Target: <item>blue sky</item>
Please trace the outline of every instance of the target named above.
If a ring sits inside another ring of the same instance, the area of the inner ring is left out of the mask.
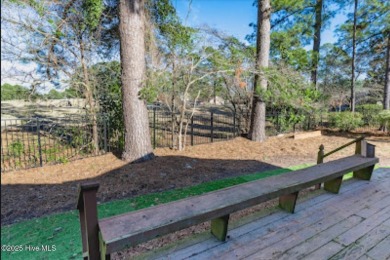
[[[219,30],[229,35],[232,35],[245,42],[245,36],[252,33],[252,28],[248,26],[252,22],[256,22],[256,17],[257,11],[255,6],[253,6],[253,0],[171,0],[184,24],[191,26],[201,26],[206,24],[211,27]],[[331,20],[331,24],[322,31],[322,44],[335,42],[337,39],[333,32],[337,25],[343,23],[346,19],[346,15],[343,13],[337,15]],[[30,65],[16,64],[16,67],[26,72],[35,70],[35,66]],[[12,68],[13,66],[10,61],[2,61],[1,68],[3,77],[3,75],[7,68]],[[20,82],[15,80],[14,76],[11,78],[2,77],[1,84],[7,82],[13,84],[17,84]],[[311,44],[305,48],[307,49],[311,49]]]
[[[243,41],[245,40],[245,36],[252,33],[252,28],[248,27],[251,22],[256,22],[256,17],[257,13],[256,8],[253,4],[254,0],[191,0],[171,0],[177,10],[178,14],[186,25],[193,26],[200,26],[206,24],[211,27],[218,29],[227,34],[232,35]],[[332,19],[330,26],[322,31],[322,44],[329,43],[334,43],[337,39],[333,32],[337,25],[343,23],[346,19],[346,14],[340,13]]]

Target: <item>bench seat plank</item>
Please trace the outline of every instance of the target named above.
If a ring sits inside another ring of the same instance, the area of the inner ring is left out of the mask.
[[[206,221],[224,216],[236,211],[244,209],[283,195],[290,194],[311,186],[337,178],[349,172],[369,167],[379,162],[378,158],[367,158],[360,155],[354,155],[352,156],[313,166],[308,168],[238,185],[198,196],[192,197],[169,203],[159,205],[137,211],[99,220],[99,226],[102,238],[108,254],[122,249],[128,246],[133,246],[142,242],[192,226]]]

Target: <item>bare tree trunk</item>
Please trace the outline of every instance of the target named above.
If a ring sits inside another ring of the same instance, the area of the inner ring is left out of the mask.
[[[186,94],[185,92],[184,97],[182,103],[182,107],[180,112],[179,123],[178,141],[178,149],[179,151],[183,150],[183,142],[185,142],[185,140],[183,140],[183,126],[185,117],[186,107]]]
[[[387,39],[386,61],[385,77],[384,96],[383,108],[386,110],[389,110],[390,108],[390,32],[388,32]],[[383,124],[381,127],[382,131],[386,131],[388,130],[386,124]]]
[[[176,79],[175,74],[176,76],[175,69],[176,69],[175,62],[175,57],[173,57],[172,70],[172,88],[171,105],[172,109],[171,120],[172,120],[171,125],[171,136],[172,148],[175,148],[176,146],[176,138],[175,134],[176,124],[176,112],[175,114],[176,109],[176,105],[175,101],[176,95],[175,97],[176,89],[175,91],[176,83]]]
[[[319,60],[319,55],[321,40],[322,17],[323,0],[318,0],[316,1],[315,12],[315,20],[314,31],[313,52],[312,64],[311,79],[312,83],[315,87],[317,90],[317,71]]]
[[[145,32],[144,21],[144,9],[145,5],[144,0],[120,0],[119,9],[119,14],[120,20],[119,27],[120,43],[122,92],[123,98],[123,108],[125,132],[125,143],[122,158],[127,161],[132,162],[137,162],[152,159],[154,156],[151,143],[146,102],[139,97],[139,93],[144,86],[146,65],[145,64],[145,49],[144,36]]]
[[[89,106],[89,111],[91,115],[92,123],[92,136],[93,140],[92,140],[94,148],[94,152],[97,154],[99,151],[99,140],[97,122],[96,108],[95,101],[93,95],[93,91],[91,87],[87,65],[85,60],[85,56],[84,45],[81,40],[80,42],[81,64],[82,64],[84,83],[85,91],[85,95],[87,103]]]
[[[390,108],[390,33],[388,33],[387,42],[386,62],[385,80],[384,93],[384,101],[383,108],[387,110],[389,110]]]
[[[351,111],[354,112],[355,112],[355,104],[356,100],[355,93],[355,66],[356,46],[356,32],[357,16],[357,12],[358,0],[354,0],[354,11],[353,30],[353,35],[352,50],[352,60],[351,71],[352,69],[351,78],[351,96],[350,100],[351,104]]]
[[[261,96],[261,92],[267,90],[267,80],[264,74],[261,70],[268,67],[269,60],[270,40],[270,21],[271,11],[270,0],[259,0],[258,7],[258,15],[257,38],[257,59],[256,66],[260,73],[255,75],[254,86],[253,106],[252,107],[251,122],[249,134],[249,138],[254,141],[263,142],[266,138],[265,130],[266,116],[266,105],[264,101]]]

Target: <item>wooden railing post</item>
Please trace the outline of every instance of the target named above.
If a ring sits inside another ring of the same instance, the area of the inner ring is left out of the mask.
[[[317,156],[317,164],[319,164],[323,163],[324,153],[324,146],[322,143],[319,148],[319,150]]]
[[[363,151],[361,150],[365,148],[365,140],[361,140],[357,142],[356,143],[355,150],[355,154],[361,155]]]
[[[83,259],[88,260],[94,260],[100,258],[99,245],[99,233],[97,213],[97,205],[96,194],[99,187],[99,183],[87,183],[81,185],[79,189],[79,195],[77,207],[79,211],[79,215],[82,238],[83,255]]]
[[[324,155],[324,146],[322,143],[319,148],[319,150],[317,156],[317,164],[321,164],[323,163]],[[315,189],[320,189],[321,187],[321,183],[315,185]]]

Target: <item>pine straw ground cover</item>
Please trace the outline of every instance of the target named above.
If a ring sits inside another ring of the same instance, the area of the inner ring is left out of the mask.
[[[271,138],[261,145],[238,137],[232,141],[189,147],[183,152],[174,151],[169,149],[157,149],[155,152],[158,157],[152,161],[140,164],[126,164],[112,155],[108,155],[76,161],[71,163],[2,174],[2,205],[1,209],[2,225],[6,225],[35,217],[49,216],[3,227],[1,232],[2,244],[8,243],[29,245],[56,244],[55,258],[79,258],[81,253],[80,235],[77,212],[71,210],[75,208],[78,184],[86,180],[100,181],[101,187],[98,193],[100,203],[117,199],[132,198],[99,205],[99,217],[105,217],[177,199],[244,182],[254,178],[268,176],[264,174],[247,174],[267,170],[268,174],[282,173],[287,166],[315,162],[318,146],[322,143],[328,151],[352,140],[351,138],[330,136],[325,136],[301,140],[295,140],[289,136],[275,138]],[[147,243],[133,249],[117,254],[117,258],[132,256],[159,246],[168,240],[172,240],[207,229],[207,223],[176,233],[161,241]],[[390,141],[388,137],[369,138],[377,147],[377,156],[381,159],[380,165],[390,165]],[[328,160],[353,154],[354,148],[349,147]],[[227,178],[223,181],[203,184],[207,182]],[[67,211],[65,214],[50,215],[50,214]],[[52,258],[47,252],[42,258]],[[21,259],[26,259],[28,255],[20,254]],[[19,258],[19,254],[14,254],[11,259]],[[139,196],[157,192],[159,193],[143,196]],[[189,189],[183,187],[195,186]],[[268,203],[259,207],[266,207]]]

